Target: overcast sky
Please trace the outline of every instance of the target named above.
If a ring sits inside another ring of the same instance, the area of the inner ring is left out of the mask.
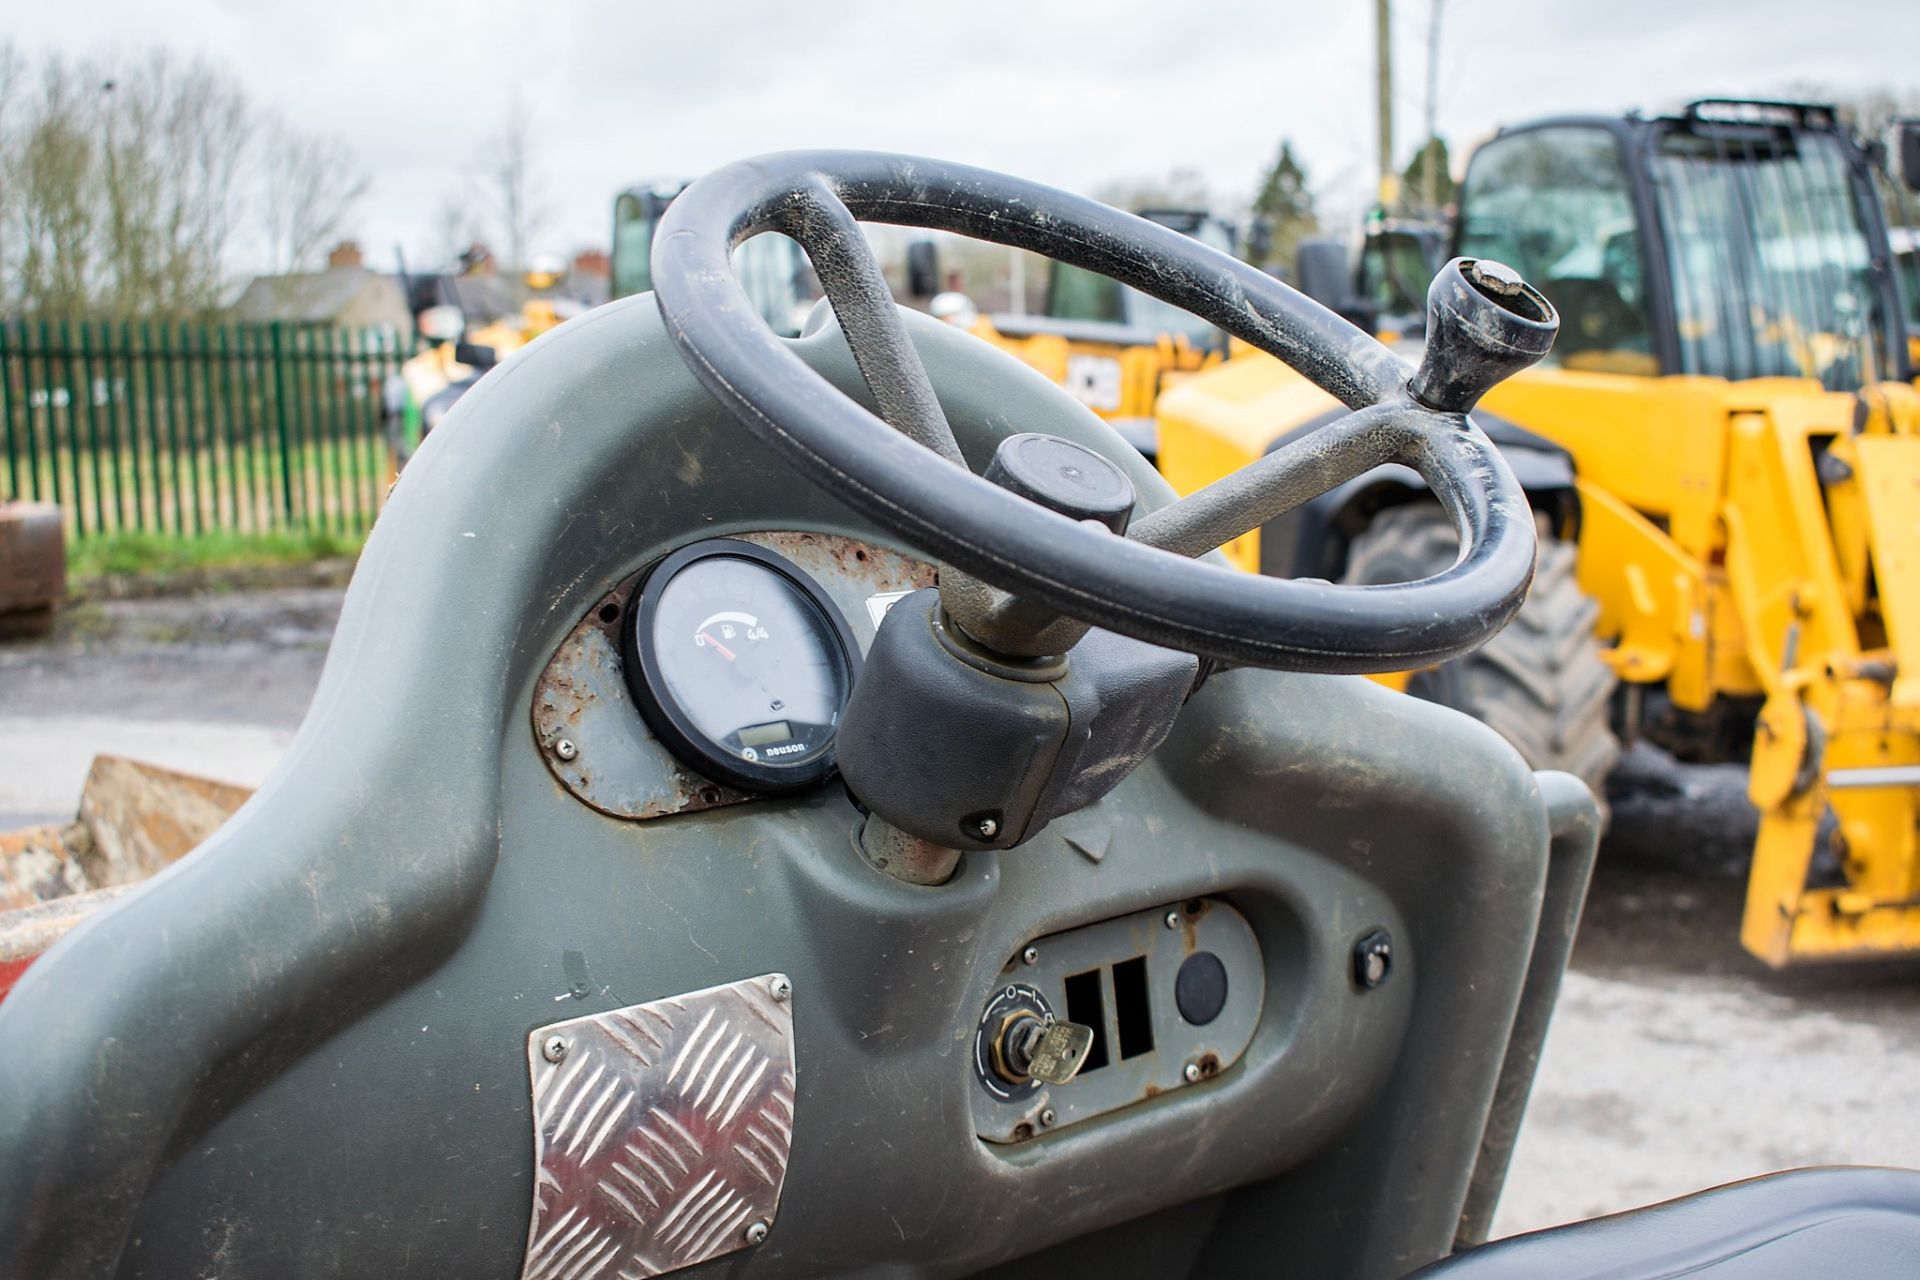
[[[792,147],[853,146],[917,152],[986,165],[1074,189],[1193,166],[1222,197],[1246,197],[1283,136],[1293,138],[1314,183],[1343,213],[1356,213],[1370,193],[1374,162],[1373,7],[1369,0],[1296,2],[976,0],[848,0],[844,3],[755,0],[412,3],[408,0],[95,0],[50,4],[12,0],[5,28],[24,52],[136,49],[156,42],[223,60],[256,97],[307,130],[340,134],[358,151],[374,180],[355,230],[382,261],[397,242],[424,252],[445,194],[470,192],[475,155],[518,95],[529,111],[549,223],[536,248],[562,252],[607,241],[612,196],[629,182],[692,176],[740,155]],[[1437,124],[1459,154],[1498,125],[1552,112],[1666,107],[1706,93],[1777,94],[1797,87],[1920,92],[1920,0],[1607,0],[1443,0]],[[1422,134],[1429,0],[1395,0],[1398,151],[1404,163]]]

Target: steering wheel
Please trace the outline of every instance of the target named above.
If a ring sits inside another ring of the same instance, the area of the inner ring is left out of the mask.
[[[786,152],[732,164],[696,182],[668,209],[651,252],[656,295],[667,329],[699,381],[767,445],[856,510],[990,589],[968,595],[943,589],[943,601],[970,603],[963,627],[997,651],[1024,656],[1059,651],[1059,630],[996,625],[1021,605],[1228,663],[1339,674],[1387,671],[1437,663],[1481,645],[1522,605],[1534,567],[1534,527],[1525,498],[1503,459],[1466,415],[1487,387],[1546,353],[1559,321],[1547,299],[1497,263],[1457,259],[1440,272],[1429,293],[1428,349],[1417,372],[1348,322],[1260,271],[1163,226],[1061,191],[976,168],[891,153]],[[1124,536],[1044,507],[968,471],[858,220],[943,230],[1025,249],[1104,274],[1196,315],[1289,364],[1355,411],[1136,523]],[[1461,555],[1449,569],[1414,583],[1362,586],[1248,575],[1192,559],[1386,462],[1412,466],[1430,486],[1461,534]],[[879,412],[834,389],[767,328],[731,269],[731,251],[756,233],[782,231],[806,248]]]

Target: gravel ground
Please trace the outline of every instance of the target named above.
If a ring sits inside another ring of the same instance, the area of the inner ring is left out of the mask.
[[[336,589],[313,589],[80,605],[63,615],[54,638],[33,642],[0,642],[0,829],[70,818],[93,755],[114,753],[252,786],[261,781],[290,741],[312,697],[343,595]]]
[[[1920,1165],[1920,1101],[1912,1065],[1920,1048],[1920,962],[1770,973],[1737,947],[1742,861],[1755,832],[1740,767],[1686,767],[1639,747],[1616,778],[1614,818],[1496,1224],[1497,1235],[1626,1208],[1773,1169],[1823,1161]],[[285,747],[312,697],[341,598],[337,590],[300,590],[91,605],[71,611],[50,641],[0,643],[0,828],[68,817],[93,753],[112,751],[245,783],[258,783]]]

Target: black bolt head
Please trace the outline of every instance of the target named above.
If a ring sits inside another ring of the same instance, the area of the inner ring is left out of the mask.
[[[1392,963],[1392,942],[1389,934],[1382,930],[1373,930],[1358,940],[1353,950],[1354,981],[1364,989],[1375,989],[1384,984],[1390,974]]]

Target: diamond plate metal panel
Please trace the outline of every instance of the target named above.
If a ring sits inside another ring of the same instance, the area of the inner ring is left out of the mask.
[[[528,1039],[537,1163],[534,1202],[522,1280],[636,1280],[690,1266],[762,1240],[775,1217],[791,1145],[796,1088],[790,984],[783,975],[773,974],[538,1028]]]

